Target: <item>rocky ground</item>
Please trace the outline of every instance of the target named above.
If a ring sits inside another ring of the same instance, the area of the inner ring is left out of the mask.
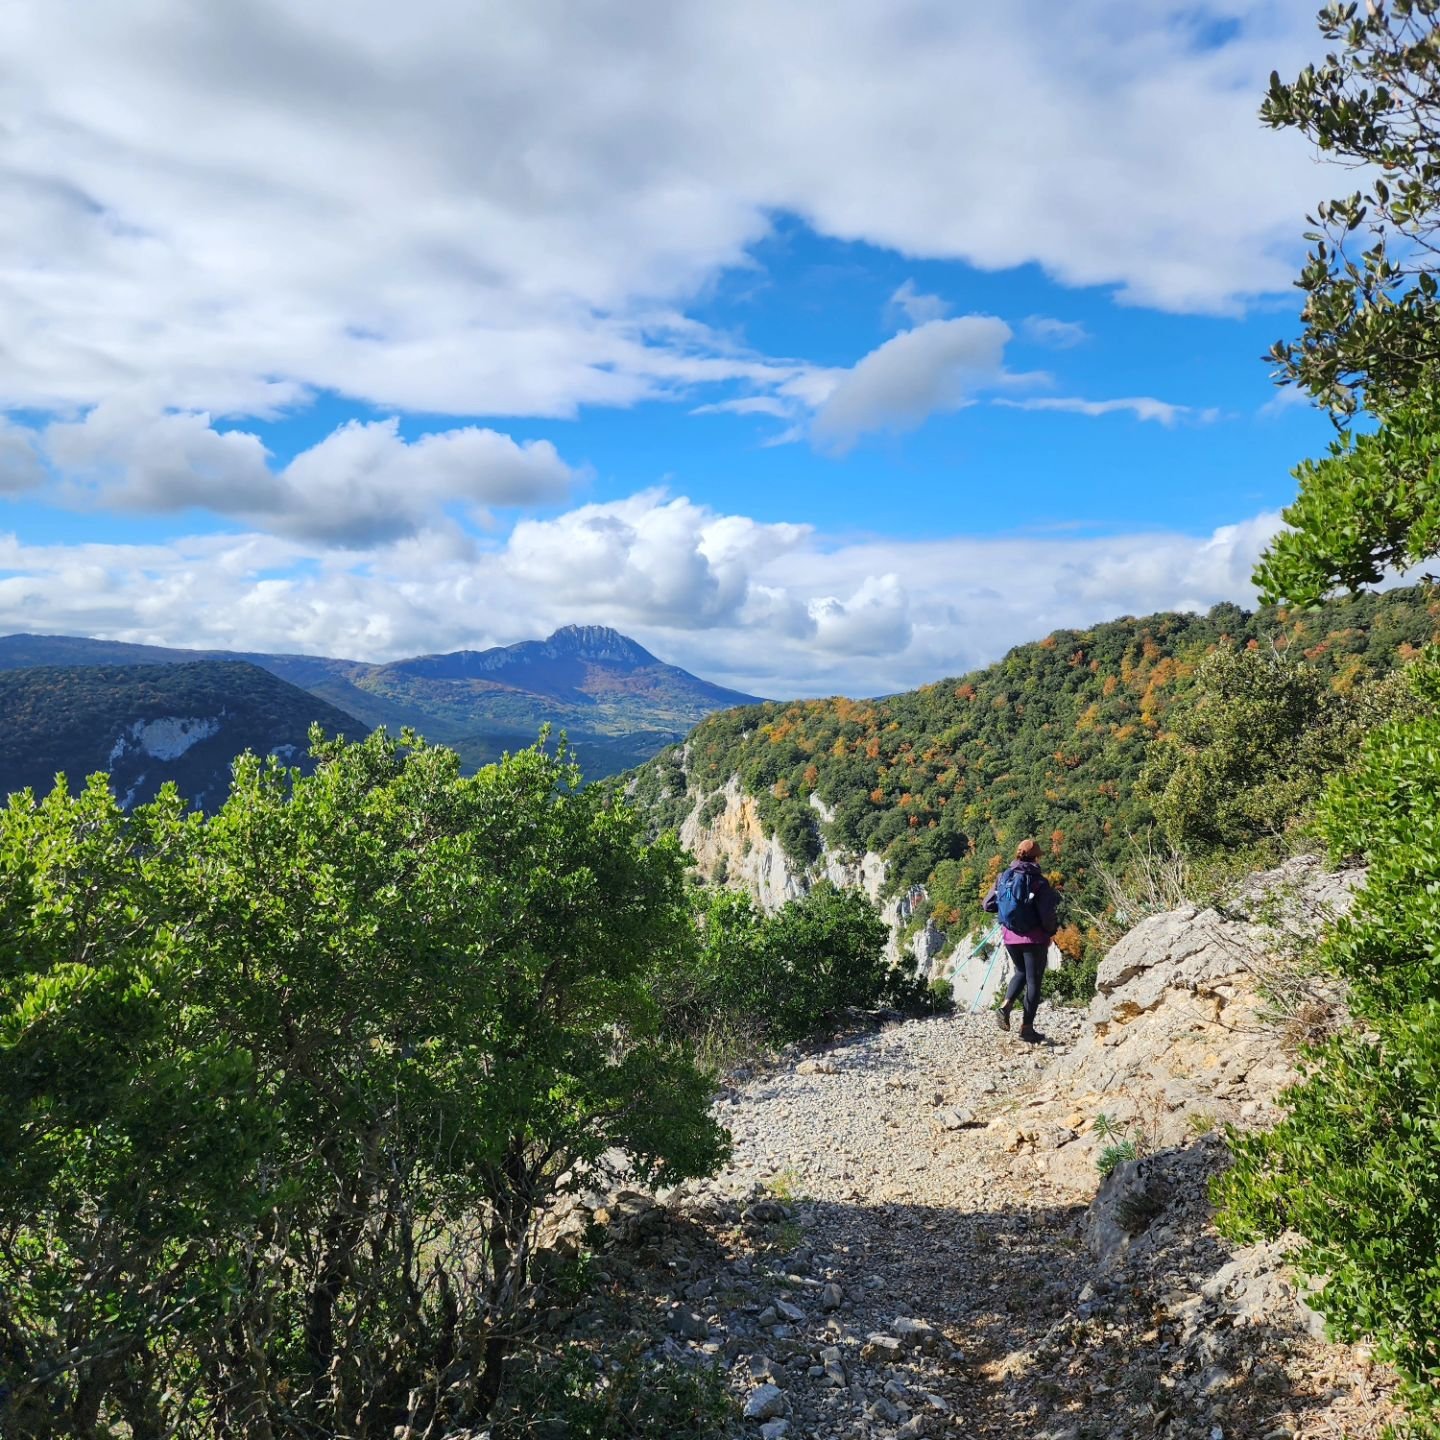
[[[1265,1111],[1288,1070],[1274,1061],[1277,1040],[1242,1021],[1256,1011],[1227,932],[1208,971],[1192,947],[1178,963],[1166,937],[1248,921],[1192,913],[1123,952],[1089,1014],[1046,1007],[1040,1019],[1049,1043],[1028,1047],[984,1013],[884,1025],[739,1082],[719,1100],[736,1142],[733,1164],[716,1180],[662,1198],[621,1191],[592,1214],[604,1239],[588,1298],[566,1323],[572,1334],[610,1335],[627,1328],[676,1360],[721,1365],[747,1412],[746,1429],[766,1438],[942,1436],[1133,1437],[1368,1437],[1391,1418],[1388,1377],[1359,1350],[1326,1343],[1286,1274],[1282,1246],[1232,1250],[1210,1226],[1205,1182],[1225,1160],[1218,1121]],[[1145,1152],[1101,1186],[1095,1118],[1104,1113]],[[1096,1082],[1097,1056],[1129,1053]],[[1161,985],[1143,952],[1178,980]]]

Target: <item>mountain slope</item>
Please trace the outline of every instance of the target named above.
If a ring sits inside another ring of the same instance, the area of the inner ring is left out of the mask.
[[[567,732],[589,776],[597,778],[638,764],[718,709],[756,702],[752,697],[714,685],[661,661],[630,639],[607,627],[567,626],[541,641],[376,664],[330,657],[177,650],[72,637],[0,636],[0,670],[47,664],[171,664],[205,660],[245,660],[363,720],[367,726],[412,727],[433,741],[454,746],[472,768],[533,742],[543,723]]]
[[[1339,689],[1387,672],[1435,635],[1440,608],[1418,589],[1399,589],[1293,613],[1219,605],[1206,614],[1166,614],[1119,620],[1084,631],[1059,631],[973,674],[878,700],[831,699],[743,708],[712,717],[630,777],[629,790],[657,830],[684,827],[687,841],[712,871],[755,888],[772,903],[824,871],[899,897],[898,924],[929,927],[928,945],[954,941],[980,921],[979,899],[1018,840],[1033,834],[1047,851],[1046,866],[1066,888],[1068,919],[1105,906],[1096,866],[1119,863],[1153,816],[1135,786],[1150,745],[1200,657],[1222,641],[1302,652]],[[1077,952],[1084,940],[1077,930],[1067,941]]]
[[[206,661],[182,664],[43,666],[0,672],[0,796],[28,787],[43,794],[63,772],[74,790],[94,771],[108,771],[113,791],[127,805],[150,800],[166,780],[174,780],[184,796],[200,809],[211,809],[225,797],[233,758],[246,749],[300,763],[307,753],[310,724],[357,739],[368,728],[320,699],[254,666],[236,662]]]

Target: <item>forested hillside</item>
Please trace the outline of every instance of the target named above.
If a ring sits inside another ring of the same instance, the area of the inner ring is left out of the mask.
[[[631,776],[632,793],[658,832],[678,825],[733,775],[756,800],[760,818],[798,864],[814,860],[823,840],[832,850],[877,852],[888,860],[887,889],[924,882],[933,919],[943,928],[975,919],[982,894],[1018,839],[1034,834],[1048,853],[1045,864],[1071,897],[1070,916],[1100,901],[1094,867],[1123,857],[1131,836],[1153,823],[1152,800],[1137,784],[1154,740],[1165,733],[1167,712],[1190,689],[1196,664],[1220,646],[1272,651],[1314,668],[1341,694],[1402,664],[1436,634],[1440,606],[1413,587],[1330,602],[1304,611],[1269,608],[1252,613],[1225,603],[1204,614],[1167,613],[1056,633],[1016,650],[986,669],[896,696],[871,700],[831,699],[740,708],[714,716]],[[823,803],[833,819],[823,820],[811,797]]]
[[[204,661],[190,664],[110,666],[48,666],[0,672],[0,799],[22,788],[47,793],[60,773],[76,791],[93,772],[106,771],[115,794],[127,805],[152,799],[166,780],[174,780],[185,799],[202,809],[220,801],[228,789],[232,763],[240,752],[279,753],[289,762],[302,763],[308,753],[310,725],[319,724],[329,734],[363,735],[369,727],[317,697],[252,665],[236,662]]]

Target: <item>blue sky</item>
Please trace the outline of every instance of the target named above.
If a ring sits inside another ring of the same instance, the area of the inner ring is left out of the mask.
[[[272,6],[253,0],[211,10],[152,0],[119,10],[91,0],[65,21],[41,0],[19,0],[0,21],[1,76],[20,116],[0,212],[0,628],[379,658],[526,639],[567,621],[613,624],[699,673],[768,695],[892,690],[971,667],[1049,629],[1141,610],[1249,599],[1248,572],[1294,490],[1289,468],[1331,438],[1327,419],[1277,398],[1261,354],[1298,327],[1294,288],[1305,210],[1346,181],[1254,117],[1266,75],[1313,58],[1319,41],[1296,6],[1155,4],[1123,21],[1108,5],[1020,3],[983,16],[937,0],[819,5],[598,3],[581,26],[565,5]]]

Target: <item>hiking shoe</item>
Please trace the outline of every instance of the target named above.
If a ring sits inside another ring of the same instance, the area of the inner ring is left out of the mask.
[[[1043,1043],[1046,1037],[1029,1025],[1022,1025],[1019,1035],[1020,1040],[1027,1043]]]
[[[1003,1031],[1009,1031],[1010,1027],[1010,1017],[1009,1012],[1002,1008],[994,1012],[997,1025]]]

